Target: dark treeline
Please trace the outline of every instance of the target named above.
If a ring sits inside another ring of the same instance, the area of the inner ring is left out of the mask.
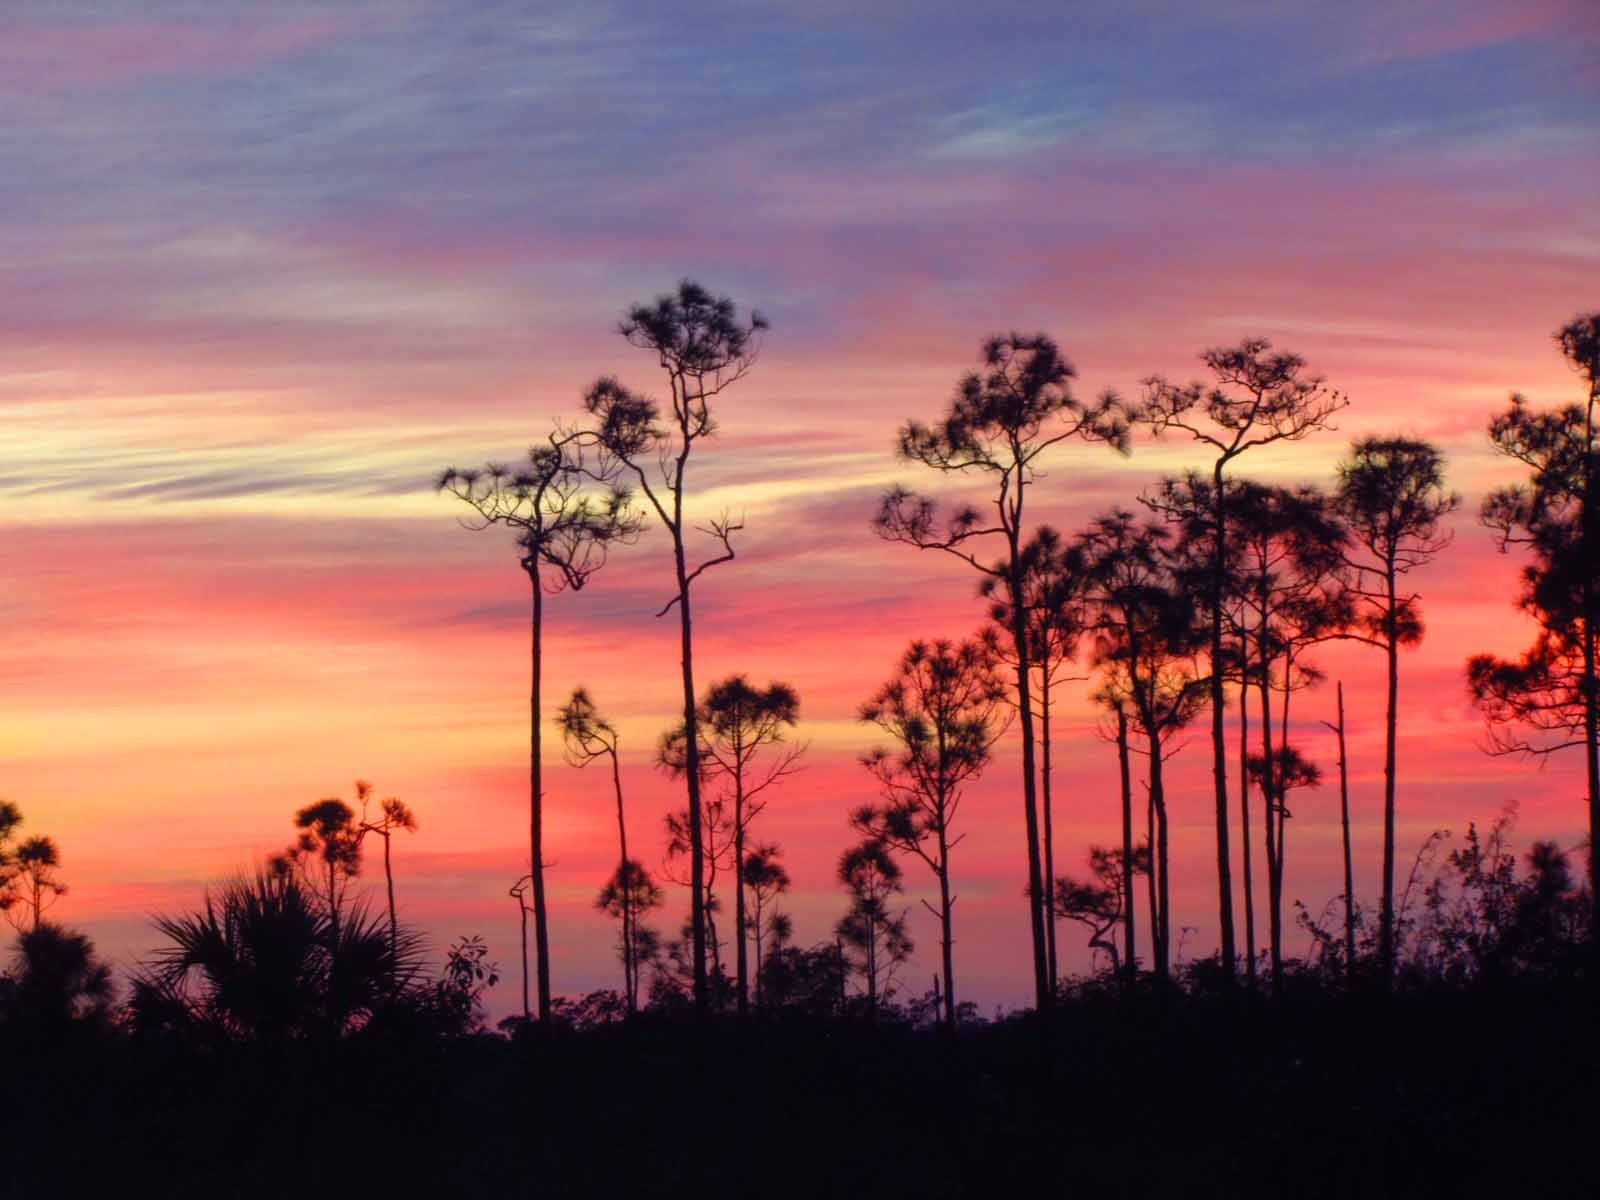
[[[1041,1164],[1110,1191],[1363,1193],[1455,1178],[1463,1191],[1509,1178],[1507,1153],[1581,1158],[1556,1132],[1594,1088],[1595,825],[1600,797],[1600,707],[1595,634],[1600,572],[1600,315],[1575,318],[1555,338],[1581,384],[1575,402],[1541,411],[1515,396],[1488,431],[1519,477],[1484,500],[1480,521],[1523,565],[1516,603],[1537,630],[1520,658],[1473,657],[1464,673],[1495,754],[1584,756],[1588,842],[1516,846],[1513,804],[1487,827],[1401,845],[1404,652],[1425,636],[1416,572],[1449,552],[1445,520],[1459,505],[1438,448],[1402,433],[1355,439],[1325,485],[1282,486],[1244,474],[1262,447],[1324,436],[1348,401],[1296,356],[1255,338],[1202,354],[1205,377],[1080,400],[1069,360],[1047,334],[991,337],[944,407],[903,423],[899,457],[961,488],[954,504],[898,486],[884,495],[870,525],[886,541],[943,555],[977,598],[968,636],[914,638],[859,709],[872,802],[841,807],[837,924],[806,942],[783,907],[792,877],[762,818],[805,768],[801,698],[787,682],[696,670],[694,596],[706,572],[734,565],[745,522],[727,514],[694,524],[691,467],[712,442],[731,389],[755,367],[767,321],[688,281],[626,315],[619,330],[666,378],[662,402],[607,375],[518,463],[443,471],[437,485],[467,505],[469,528],[510,530],[529,592],[528,869],[509,887],[521,921],[521,1012],[489,1031],[484,1000],[501,973],[478,936],[433,953],[404,918],[404,837],[420,828],[411,806],[366,785],[294,810],[288,849],[208,891],[197,909],[156,918],[159,949],[119,982],[85,936],[51,919],[66,890],[60,848],[23,830],[23,810],[0,802],[0,907],[19,934],[0,988],[0,1049],[47,1083],[8,1090],[7,1120],[43,1145],[83,1119],[112,1155],[147,1164],[172,1145],[184,1188],[261,1195],[277,1171],[272,1138],[291,1138],[328,1179],[370,1179],[413,1157],[408,1181],[666,1194],[719,1181],[783,1192],[840,1171],[853,1185],[941,1196],[1023,1180]],[[608,558],[659,525],[673,551],[657,617],[678,621],[682,709],[654,746],[654,766],[684,787],[656,838],[630,824],[622,741],[602,696],[571,679],[553,713],[545,707],[544,622],[582,621],[581,604],[547,600],[595,584]],[[1009,730],[1020,740],[1018,892],[1034,993],[1032,1010],[987,1022],[960,985],[961,842],[985,817],[963,803]],[[616,815],[616,860],[595,901],[615,923],[620,985],[574,998],[555,989],[544,840],[546,733]],[[1208,726],[1218,948],[1184,957],[1171,875],[1173,803],[1167,761],[1191,728]],[[1093,697],[1117,771],[1118,844],[1063,847],[1051,716],[1072,686]],[[1037,499],[1065,500],[1072,462],[1135,451],[1144,436],[1194,445],[1195,465],[1069,531],[1036,522]],[[1344,893],[1309,905],[1290,888],[1297,798],[1338,772]],[[1354,860],[1346,734],[1381,717],[1385,734],[1381,862]],[[1384,696],[1362,697],[1324,676],[1318,649],[1337,641],[1369,647],[1385,664]],[[907,887],[925,888],[938,935],[931,970],[916,964]],[[1081,929],[1093,967],[1065,975],[1059,942]],[[1323,725],[1337,736],[1337,762],[1314,761],[1304,735]],[[1308,692],[1336,696],[1334,722],[1306,716]],[[358,884],[381,854],[381,901]],[[1448,1160],[1445,1131],[1480,1146]],[[1310,939],[1306,956],[1287,950],[1292,927]]]

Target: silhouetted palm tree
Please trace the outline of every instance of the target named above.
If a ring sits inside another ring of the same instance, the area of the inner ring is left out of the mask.
[[[419,980],[422,941],[402,926],[394,952],[384,918],[360,902],[349,906],[340,924],[293,874],[260,870],[252,876],[233,879],[207,895],[201,911],[156,919],[156,929],[167,940],[147,963],[142,978],[146,1006],[163,1001],[191,1024],[234,1037],[271,1039],[345,1032],[365,1022]]]

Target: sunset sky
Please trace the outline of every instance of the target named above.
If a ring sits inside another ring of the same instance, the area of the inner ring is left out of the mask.
[[[1469,652],[1517,652],[1531,635],[1511,604],[1517,567],[1474,521],[1484,489],[1517,476],[1488,449],[1484,425],[1514,388],[1545,404],[1580,394],[1549,336],[1569,316],[1600,306],[1600,14],[1590,0],[1503,3],[877,4],[534,5],[23,3],[0,13],[0,495],[0,792],[61,845],[70,893],[54,911],[126,967],[152,945],[148,916],[199,902],[206,884],[285,846],[294,809],[367,778],[416,809],[422,830],[396,845],[401,906],[435,941],[481,932],[511,976],[519,959],[510,884],[526,870],[526,586],[507,535],[461,529],[462,506],[431,489],[439,468],[516,457],[603,372],[659,394],[660,374],[614,333],[621,311],[691,275],[772,320],[757,369],[721,401],[722,433],[692,465],[697,517],[744,513],[738,561],[706,576],[698,594],[697,675],[786,679],[801,693],[807,769],[776,793],[756,835],[784,847],[799,941],[827,938],[845,902],[833,874],[850,807],[874,795],[856,757],[875,740],[853,717],[910,636],[964,636],[982,617],[971,575],[949,560],[877,541],[867,523],[884,486],[935,484],[893,458],[896,425],[937,413],[991,331],[1049,331],[1078,368],[1081,395],[1197,374],[1201,349],[1256,333],[1302,355],[1351,399],[1336,431],[1246,460],[1271,480],[1325,482],[1352,434],[1399,431],[1439,441],[1465,501],[1448,554],[1421,576],[1429,636],[1402,664],[1401,873],[1425,835],[1520,804],[1519,839],[1580,836],[1579,763],[1491,760],[1461,678]],[[677,698],[677,625],[652,616],[671,593],[669,547],[651,532],[584,590],[548,604],[547,706],[583,682],[622,728],[631,840],[657,865],[663,815],[682,793],[650,765]],[[969,836],[954,858],[958,981],[985,1008],[1024,1001],[1029,983],[1017,748],[1009,741],[963,811]],[[567,994],[619,983],[610,926],[591,905],[616,856],[607,781],[556,763],[547,778],[555,988]],[[1081,873],[1088,844],[1116,837],[1115,758],[1079,683],[1058,719],[1058,868]],[[1188,445],[1140,438],[1130,459],[1074,443],[1051,460],[1036,514],[1069,530],[1202,456]],[[1175,901],[1188,957],[1214,948],[1215,901],[1204,728],[1174,763]],[[1381,656],[1339,649],[1318,660],[1348,691],[1361,899],[1376,902],[1382,767]],[[1335,788],[1295,805],[1286,893],[1316,910],[1340,891]],[[1298,701],[1305,742],[1331,774],[1332,683]],[[936,963],[937,929],[917,908],[911,986],[925,988]],[[1070,967],[1087,966],[1081,933],[1063,925]],[[677,890],[660,924],[674,930],[686,904]]]

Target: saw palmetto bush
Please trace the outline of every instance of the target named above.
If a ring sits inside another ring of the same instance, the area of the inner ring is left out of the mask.
[[[359,901],[349,904],[337,918],[291,874],[263,871],[230,880],[208,895],[201,910],[155,920],[164,941],[136,981],[132,1003],[135,1025],[199,1029],[231,1037],[272,1039],[349,1033],[400,1009],[414,1010],[428,1003],[422,976],[423,947],[419,935],[402,927],[392,939],[386,916]]]

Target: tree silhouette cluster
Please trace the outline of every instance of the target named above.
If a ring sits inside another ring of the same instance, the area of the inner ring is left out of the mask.
[[[1249,453],[1327,431],[1348,400],[1294,355],[1256,338],[1200,355],[1210,378],[1185,384],[1150,376],[1135,403],[1108,391],[1092,406],[1072,395],[1073,368],[1049,336],[1012,334],[984,343],[980,368],[962,377],[944,414],[936,422],[907,421],[898,437],[899,456],[953,481],[956,499],[947,506],[898,486],[885,492],[873,525],[888,540],[951,555],[978,572],[993,624],[987,635],[1015,674],[1006,702],[1019,717],[1028,911],[1039,1010],[1060,985],[1054,923],[1067,916],[1087,925],[1091,947],[1131,973],[1138,969],[1134,875],[1146,872],[1150,962],[1157,978],[1170,980],[1174,956],[1168,794],[1164,766],[1185,726],[1210,713],[1219,941],[1216,970],[1227,987],[1239,978],[1235,899],[1244,896],[1244,979],[1253,986],[1258,973],[1256,846],[1265,860],[1266,965],[1276,993],[1284,986],[1288,839],[1298,794],[1321,786],[1324,771],[1295,737],[1295,698],[1325,681],[1315,649],[1336,639],[1371,646],[1386,660],[1383,856],[1372,968],[1387,987],[1395,983],[1401,923],[1396,885],[1400,655],[1424,637],[1421,597],[1411,580],[1452,541],[1444,523],[1461,501],[1447,486],[1438,448],[1409,435],[1363,436],[1352,442],[1331,486],[1269,484],[1237,473]],[[1482,516],[1504,545],[1530,551],[1522,605],[1541,625],[1537,644],[1519,662],[1475,658],[1468,673],[1498,753],[1540,753],[1581,745],[1589,768],[1591,808],[1600,779],[1596,756],[1595,611],[1594,425],[1600,358],[1596,317],[1579,317],[1557,333],[1558,345],[1585,383],[1585,402],[1537,415],[1520,398],[1490,426],[1495,446],[1530,469],[1532,482],[1492,494]],[[1123,804],[1123,845],[1092,850],[1090,884],[1056,876],[1050,716],[1052,688],[1081,666],[1094,674],[1093,695],[1115,724]],[[1208,453],[1209,465],[1162,479],[1140,498],[1146,517],[1121,507],[1095,518],[1076,537],[1026,523],[1025,498],[1043,479],[1053,451],[1069,440],[1099,442],[1126,453],[1141,428],[1159,439],[1183,437]],[[1348,744],[1341,683],[1338,724],[1347,974],[1355,978],[1357,897],[1350,827]],[[1134,834],[1132,757],[1145,759],[1146,821],[1143,853]],[[1121,923],[1122,948],[1110,954],[1110,930]],[[1226,740],[1230,712],[1236,712],[1237,749]]]
[[[1458,506],[1437,447],[1405,434],[1356,438],[1329,486],[1272,484],[1239,473],[1264,449],[1326,432],[1349,401],[1295,355],[1256,337],[1200,355],[1208,378],[1182,383],[1151,375],[1134,401],[1106,389],[1091,403],[1075,394],[1076,369],[1046,333],[992,336],[936,420],[907,420],[895,442],[900,457],[951,484],[950,500],[896,486],[885,492],[872,523],[881,538],[951,557],[976,573],[990,624],[965,643],[913,641],[893,678],[858,714],[892,740],[863,759],[882,797],[849,815],[859,840],[838,872],[851,906],[815,959],[859,978],[868,1009],[875,1011],[911,943],[893,900],[903,887],[897,857],[927,866],[939,899],[923,902],[940,924],[939,1019],[948,1028],[959,1010],[954,953],[956,811],[1007,727],[1018,732],[1026,903],[1038,1010],[1045,1011],[1062,986],[1058,922],[1082,923],[1092,951],[1128,982],[1147,969],[1170,983],[1176,967],[1168,761],[1193,721],[1210,717],[1220,980],[1254,986],[1263,968],[1279,993],[1288,970],[1290,829],[1301,796],[1322,785],[1325,768],[1304,749],[1299,698],[1325,681],[1316,649],[1337,639],[1381,650],[1386,666],[1383,835],[1372,971],[1391,987],[1401,957],[1397,887],[1401,652],[1420,643],[1425,629],[1415,575],[1450,546],[1446,520]],[[619,921],[624,1007],[636,1013],[647,970],[657,1002],[677,994],[702,1014],[728,1002],[742,1017],[770,998],[763,972],[794,967],[793,923],[775,904],[790,882],[775,846],[750,839],[771,787],[793,773],[805,744],[787,738],[800,713],[794,689],[735,673],[695,691],[692,586],[732,558],[745,522],[728,514],[693,524],[687,468],[719,426],[712,404],[753,368],[766,322],[691,282],[675,292],[629,310],[618,330],[664,372],[669,398],[661,404],[606,375],[584,392],[582,420],[558,427],[535,454],[559,480],[550,528],[563,528],[560,581],[577,587],[615,544],[653,521],[671,537],[674,588],[657,615],[678,614],[685,716],[659,738],[655,764],[685,784],[686,804],[668,815],[664,876],[690,893],[682,940],[665,940],[643,921],[666,897],[651,871],[628,850],[617,734],[580,687],[558,717],[572,763],[608,760],[618,814],[619,864],[598,902]],[[1469,675],[1499,751],[1542,752],[1583,741],[1593,720],[1592,574],[1586,499],[1592,489],[1595,319],[1579,318],[1557,340],[1588,383],[1588,403],[1537,416],[1519,398],[1490,430],[1496,444],[1534,472],[1531,484],[1494,494],[1483,513],[1505,545],[1532,549],[1523,604],[1545,631],[1522,662],[1474,660]],[[1107,719],[1121,777],[1122,845],[1091,848],[1087,883],[1057,870],[1054,714],[1065,683],[1084,680]],[[1029,500],[1070,442],[1130,453],[1140,431],[1200,448],[1206,464],[1159,480],[1139,498],[1144,514],[1115,507],[1074,533],[1031,522]],[[1346,980],[1356,980],[1362,922],[1351,822],[1343,683],[1338,732]],[[473,502],[484,523],[507,523],[540,475],[519,478],[510,504],[498,500],[509,474],[494,468],[479,478],[448,471],[440,483]],[[537,853],[529,877],[536,928],[546,915]],[[533,809],[539,811],[536,635]],[[1139,947],[1141,876],[1149,955]],[[1517,729],[1567,736],[1540,742]],[[693,535],[711,546],[697,561]]]
[[[1201,354],[1206,380],[1145,379],[1139,399],[1078,399],[1073,366],[1048,334],[993,336],[934,420],[906,420],[895,443],[901,460],[948,485],[948,496],[890,487],[870,521],[880,538],[956,560],[977,577],[982,623],[968,638],[914,638],[855,716],[881,742],[860,758],[876,798],[843,809],[852,840],[835,861],[842,912],[816,944],[800,943],[785,899],[796,885],[763,815],[802,768],[801,697],[790,684],[728,670],[696,686],[695,586],[734,558],[742,517],[697,518],[688,469],[718,430],[716,406],[752,370],[767,322],[690,281],[625,315],[618,332],[662,372],[668,394],[659,402],[605,375],[583,392],[578,418],[552,428],[517,465],[443,471],[437,485],[469,508],[468,528],[510,530],[530,592],[528,871],[509,888],[522,924],[522,1013],[512,1033],[692,1016],[937,1028],[945,1038],[983,1022],[957,982],[958,847],[989,815],[969,803],[1014,730],[1024,842],[1019,860],[1039,1021],[1060,1001],[1254,991],[1267,974],[1271,995],[1391,992],[1584,977],[1599,932],[1593,856],[1579,869],[1563,847],[1541,841],[1522,860],[1511,850],[1512,814],[1452,847],[1440,830],[1401,869],[1401,655],[1425,636],[1419,575],[1451,546],[1448,518],[1460,505],[1437,447],[1401,434],[1356,437],[1327,485],[1275,483],[1241,473],[1252,452],[1324,433],[1348,401],[1297,357],[1256,338]],[[436,972],[399,906],[395,835],[420,828],[411,806],[358,780],[353,802],[326,796],[293,812],[294,842],[281,854],[209,891],[198,910],[157,918],[161,947],[135,971],[124,1002],[87,938],[48,919],[67,890],[54,840],[20,836],[21,809],[0,801],[0,907],[21,936],[0,990],[0,1018],[38,1028],[111,1030],[212,1046],[482,1032],[485,994],[500,978],[481,937],[454,941]],[[658,875],[627,823],[631,742],[585,686],[574,686],[552,717],[568,764],[596,771],[616,820],[616,858],[594,901],[616,924],[622,988],[563,999],[553,986],[544,836],[544,605],[549,596],[581,590],[648,526],[671,542],[671,584],[655,616],[677,618],[683,710],[656,736],[651,765],[683,785],[683,804],[668,813]],[[1583,754],[1592,846],[1600,785],[1600,692],[1594,622],[1600,611],[1599,317],[1586,315],[1558,330],[1556,344],[1583,383],[1582,400],[1544,412],[1517,396],[1490,424],[1491,441],[1526,477],[1489,495],[1479,515],[1502,549],[1524,557],[1518,604],[1537,629],[1521,657],[1474,656],[1465,674],[1496,754]],[[1382,851],[1375,905],[1358,897],[1345,685],[1337,685],[1337,764],[1316,762],[1304,739],[1309,698],[1326,681],[1319,651],[1337,640],[1382,652],[1385,671]],[[1083,847],[1086,876],[1061,870],[1054,728],[1067,682],[1083,682],[1117,757],[1121,845]],[[1186,965],[1172,869],[1176,795],[1166,766],[1199,720],[1209,718],[1218,952]],[[1204,458],[1070,531],[1034,522],[1032,505],[1070,445],[1133,453],[1138,434],[1192,443]],[[1289,897],[1293,818],[1337,766],[1344,891],[1317,913]],[[910,988],[915,901],[937,922],[939,963],[927,993]],[[1083,928],[1094,972],[1063,975],[1059,923]],[[654,927],[669,883],[687,891],[681,936]],[[374,905],[361,880],[372,838],[382,842],[383,901]],[[1296,958],[1285,942],[1294,924],[1310,937],[1310,953]]]

